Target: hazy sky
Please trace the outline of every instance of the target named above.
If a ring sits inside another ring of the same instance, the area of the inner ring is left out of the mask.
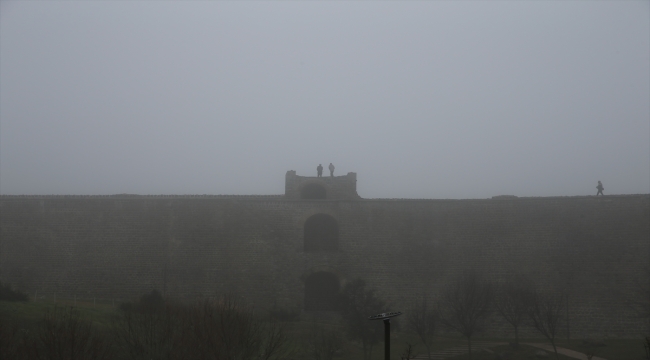
[[[527,196],[594,195],[598,179],[604,183],[605,194],[650,193],[650,1],[415,1],[411,2],[339,1],[313,2],[64,1],[0,2],[0,194],[283,194],[285,171],[295,169],[300,176],[316,176],[316,165],[334,163],[337,176],[357,171],[359,195],[369,198],[483,198],[504,194]]]

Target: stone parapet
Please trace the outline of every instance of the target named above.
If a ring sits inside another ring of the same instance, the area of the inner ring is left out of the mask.
[[[320,199],[327,200],[355,200],[360,199],[356,189],[356,184],[357,180],[356,173],[352,172],[342,176],[337,176],[309,177],[297,175],[295,171],[291,170],[286,172],[285,187],[285,199],[303,199],[316,200]],[[324,197],[316,196],[309,196],[310,189],[320,193],[324,194]]]

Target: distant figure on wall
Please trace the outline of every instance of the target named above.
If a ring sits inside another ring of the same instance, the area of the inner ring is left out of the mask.
[[[317,177],[322,177],[323,168],[321,164],[319,164],[317,168]]]
[[[329,165],[330,176],[333,177],[335,167],[334,166],[331,162]]]
[[[601,182],[602,181],[598,181],[598,184],[596,188],[597,188],[598,192],[597,193],[597,197],[598,195],[602,195],[604,196],[603,192],[604,188]]]

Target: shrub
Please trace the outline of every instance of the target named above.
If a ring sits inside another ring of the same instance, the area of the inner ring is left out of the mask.
[[[125,302],[120,304],[119,308],[124,311],[150,312],[156,312],[161,311],[164,307],[165,301],[162,296],[158,291],[154,289],[150,293],[142,295],[137,303]]]
[[[154,311],[142,311],[141,306],[128,303],[121,306],[123,311],[114,321],[112,325],[114,335],[124,353],[131,359],[173,359],[177,352],[173,352],[182,341],[181,321],[180,310],[167,305]]]
[[[24,302],[28,301],[28,297],[26,294],[16,291],[12,289],[10,284],[2,285],[4,284],[0,283],[0,301],[8,301],[15,302],[20,301]]]
[[[111,352],[109,346],[94,330],[90,321],[85,321],[74,307],[62,308],[56,307],[46,312],[42,325],[28,342],[30,343],[30,358],[54,360],[75,359],[79,360],[90,359],[111,359]]]
[[[190,306],[166,303],[148,302],[154,297],[149,297],[139,304],[123,311],[113,324],[114,333],[125,354],[132,359],[234,359],[239,360],[258,359],[267,360],[280,358],[288,352],[288,341],[284,328],[274,323],[264,323],[258,320],[250,309],[229,298],[218,300],[208,299]]]
[[[276,321],[287,322],[291,322],[298,321],[300,317],[300,311],[295,309],[288,310],[288,309],[277,307],[279,306],[275,305],[268,310],[271,319]]]
[[[24,346],[25,344],[25,332],[16,325],[18,324],[7,321],[7,319],[0,317],[0,359],[13,359],[17,360],[26,358]]]

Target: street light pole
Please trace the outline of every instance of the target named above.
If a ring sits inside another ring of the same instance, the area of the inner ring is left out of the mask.
[[[390,360],[390,317],[398,316],[402,314],[401,312],[391,312],[387,313],[384,313],[372,316],[369,317],[369,320],[383,320],[385,333],[385,341],[384,339],[385,347],[385,360]]]
[[[385,360],[390,360],[390,320],[391,319],[387,318],[383,320],[384,324],[385,334]]]

